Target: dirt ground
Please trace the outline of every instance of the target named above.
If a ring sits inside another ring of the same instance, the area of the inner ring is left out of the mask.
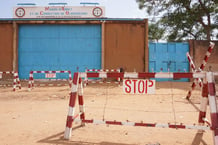
[[[70,90],[68,86],[56,87],[35,87],[30,93],[25,85],[21,90],[13,92],[11,87],[4,88],[0,87],[0,145],[213,145],[212,131],[208,130],[203,132],[196,130],[155,128],[151,127],[118,126],[108,125],[101,125],[87,124],[81,128],[79,123],[74,124],[71,139],[67,140],[63,139],[69,102],[69,94]],[[156,94],[152,95],[127,95],[122,92],[122,87],[115,84],[91,84],[84,88],[84,100],[87,119],[106,120],[128,121],[151,123],[174,123],[178,124],[183,123],[189,125],[198,124],[198,110],[200,102],[200,89],[198,88],[194,91],[190,102],[184,99],[191,85],[191,82],[158,82],[156,85]],[[208,106],[207,118],[210,119]],[[76,105],[78,113],[78,102]]]

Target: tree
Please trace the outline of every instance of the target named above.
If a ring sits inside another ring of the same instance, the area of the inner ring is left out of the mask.
[[[154,41],[154,40],[158,42],[162,37],[163,39],[164,33],[165,32],[163,28],[159,27],[159,24],[157,23],[153,23],[155,24],[149,24],[149,40]]]
[[[168,32],[167,31],[168,36],[168,40],[182,40],[183,38],[187,38],[202,39],[211,40],[211,37],[216,38],[218,29],[218,24],[217,26],[218,18],[218,0],[137,0],[135,1],[139,4],[139,8],[146,8],[147,12],[149,15],[153,14],[161,16],[160,20],[159,21],[165,28]]]

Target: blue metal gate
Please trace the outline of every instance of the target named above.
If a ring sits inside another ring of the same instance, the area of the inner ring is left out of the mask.
[[[189,64],[188,60],[186,56],[186,53],[189,52],[189,44],[187,43],[149,43],[149,72],[189,72]],[[159,81],[172,81],[172,79],[156,79]],[[188,81],[188,79],[181,79],[179,80],[175,80],[178,81]]]
[[[19,34],[18,57],[18,67],[19,75],[21,79],[28,79],[30,70],[71,70],[73,74],[73,72],[77,71],[77,67],[79,67],[79,71],[85,71],[85,68],[92,68],[101,69],[101,25],[50,25],[45,24],[41,25],[19,25]],[[61,78],[68,77],[62,74]],[[40,78],[44,76],[39,76]]]

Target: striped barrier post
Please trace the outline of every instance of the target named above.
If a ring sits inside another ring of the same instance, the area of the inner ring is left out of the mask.
[[[13,91],[16,91],[17,83],[20,90],[21,88],[21,84],[19,78],[18,72],[14,72],[14,76],[13,87]]]
[[[66,127],[64,137],[66,139],[70,139],[72,132],[72,123],[77,121],[83,124],[88,123],[98,124],[121,125],[133,126],[152,127],[170,128],[179,129],[191,129],[206,130],[210,130],[217,127],[216,126],[218,118],[216,118],[217,116],[217,112],[215,112],[215,108],[214,105],[216,101],[215,102],[214,86],[211,90],[211,86],[215,83],[211,84],[210,78],[207,77],[208,81],[209,95],[212,94],[211,95],[213,99],[210,99],[209,103],[213,110],[212,111],[211,116],[213,121],[212,124],[212,128],[208,125],[207,126],[199,125],[200,126],[193,124],[194,125],[175,124],[171,124],[151,123],[137,122],[123,121],[125,122],[119,121],[93,120],[85,119],[84,103],[83,96],[83,92],[81,78],[86,78],[84,77],[91,78],[115,78],[120,77],[121,79],[126,78],[130,79],[143,78],[170,78],[174,79],[187,78],[191,78],[195,79],[200,78],[205,78],[207,74],[205,73],[207,72],[184,73],[178,72],[180,73],[170,73],[172,72],[165,73],[161,72],[157,73],[135,73],[137,72],[132,73],[124,72],[126,73],[108,72],[93,72],[87,73],[84,72],[80,73],[75,73],[73,79],[73,84],[69,102],[69,109],[66,123]],[[202,90],[202,94],[203,100],[201,104],[201,111],[199,114],[199,121],[200,123],[204,121],[210,124],[206,119],[204,116],[207,114],[205,112],[206,92],[207,94],[205,85],[208,83],[204,83],[204,90]],[[75,105],[77,94],[78,91],[79,105],[79,112],[76,116],[75,114]],[[80,116],[80,120],[76,118]],[[210,91],[212,90],[213,92]]]
[[[88,85],[88,78],[86,76],[84,79],[84,86]],[[87,73],[89,69],[85,69],[85,73]]]
[[[199,117],[198,121],[200,125],[203,125],[206,121],[207,123],[206,119],[206,115],[208,100],[208,86],[206,78],[204,78],[203,81],[202,89],[201,98],[199,112]]]
[[[72,86],[72,75],[71,71],[68,70],[69,76],[69,85],[71,89]]]
[[[33,72],[34,71],[30,71],[29,76],[28,89],[28,91],[31,91],[31,88],[35,87],[34,86]]]
[[[192,72],[203,71],[210,56],[213,49],[215,45],[216,44],[212,42],[211,41],[208,49],[206,53],[202,63],[198,71],[197,69],[196,69],[194,64],[189,54],[190,53],[187,53],[187,57],[190,64],[191,69],[192,67]],[[191,86],[191,90],[189,90],[187,95],[186,98],[187,99],[189,99],[191,96],[192,91],[194,90],[197,84],[198,81],[198,83],[201,88],[202,84],[201,79],[197,78],[197,81],[196,83],[195,81],[194,81]]]
[[[207,76],[208,86],[208,96],[210,109],[211,123],[211,129],[213,130],[214,140],[214,144],[217,145],[218,145],[218,112],[217,107],[216,92],[215,83],[214,76],[213,72],[209,72],[205,75]]]
[[[188,92],[187,97],[186,95],[186,99],[189,99],[193,90],[194,90],[197,84],[198,83],[200,87],[202,86],[202,82],[201,79],[197,78],[198,79],[194,79],[193,84],[192,82],[191,88]],[[186,55],[188,59],[190,66],[192,70],[192,72],[197,72],[195,65],[189,53],[187,51]]]
[[[186,54],[186,55],[189,62],[190,66],[192,70],[192,72],[195,72],[196,70],[195,64],[194,63],[188,51]]]
[[[17,71],[0,71],[0,74],[2,78],[3,74],[9,74],[13,75],[13,91],[16,91],[16,87],[18,86],[20,90],[21,89],[21,85],[18,73]],[[12,86],[8,84],[4,85],[2,86]]]
[[[69,83],[70,84],[68,84],[71,89],[72,80],[72,76],[71,71],[67,70],[69,71],[30,71],[29,76],[28,88],[29,92],[33,87],[34,89],[34,86],[62,86],[67,84],[40,84],[34,85],[34,74],[39,73],[37,74],[42,73],[49,74],[53,73],[57,74],[55,73],[68,73],[69,75],[69,80],[68,78]],[[56,79],[59,80],[65,80],[63,79]]]
[[[85,113],[84,104],[83,93],[83,89],[82,78],[79,78],[78,94],[78,98],[79,108],[80,119],[83,120],[85,119]],[[84,123],[80,124],[83,126],[86,124]]]
[[[71,94],[70,95],[69,107],[67,119],[66,123],[66,127],[64,137],[65,139],[69,139],[71,137],[72,131],[72,124],[75,118],[79,116],[78,115],[74,116],[75,112],[75,105],[77,93],[78,87],[78,82],[79,78],[78,73],[74,73],[73,81],[72,86]]]
[[[206,53],[202,63],[199,69],[200,69],[201,72],[205,67],[208,60],[215,45],[216,44],[212,42],[211,41],[208,49]]]

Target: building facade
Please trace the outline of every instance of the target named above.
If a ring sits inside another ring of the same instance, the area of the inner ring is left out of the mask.
[[[78,70],[84,72],[86,68],[91,69],[112,69],[123,68],[127,71],[148,71],[148,23],[147,19],[115,19],[99,18],[97,19],[8,19],[0,20],[0,71],[18,71],[21,79],[28,79],[28,75],[31,70],[36,70],[40,71],[45,70],[70,70],[74,72]]]

